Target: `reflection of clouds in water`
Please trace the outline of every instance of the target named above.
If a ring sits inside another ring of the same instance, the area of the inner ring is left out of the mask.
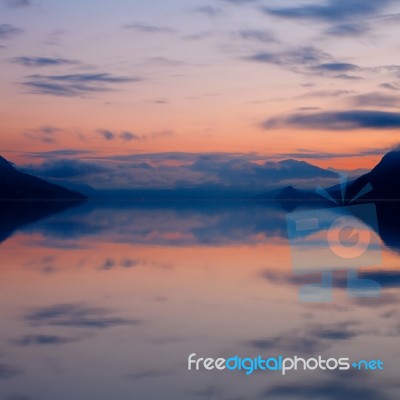
[[[25,320],[34,326],[41,325],[78,328],[85,328],[102,329],[120,326],[130,325],[129,326],[141,324],[143,321],[118,317],[113,316],[108,309],[103,308],[89,307],[85,305],[77,304],[61,304],[47,307],[45,307],[33,310],[26,315],[25,316]]]
[[[364,298],[360,299],[354,298],[353,302],[358,304],[359,306],[376,307],[382,306],[386,304],[390,304],[397,303],[399,299],[395,294],[387,292],[391,289],[395,289],[400,287],[400,272],[391,270],[391,271],[380,270],[374,271],[368,270],[370,271],[358,271],[357,277],[360,279],[365,279],[377,282],[386,292],[381,293],[379,297]],[[320,283],[322,278],[321,273],[308,273],[300,275],[295,275],[288,272],[284,272],[268,270],[264,270],[260,275],[261,278],[275,285],[286,285],[301,286],[307,284]],[[335,271],[333,274],[333,284],[334,288],[342,290],[347,290],[348,286],[348,277],[346,272],[342,271]]]
[[[37,232],[43,235],[42,247],[63,248],[64,243],[67,248],[79,248],[90,245],[89,239],[117,243],[129,243],[183,246],[198,244],[221,245],[239,243],[260,243],[265,242],[267,238],[286,238],[286,226],[285,213],[278,208],[262,207],[250,203],[239,205],[225,204],[201,203],[197,206],[187,203],[179,205],[143,207],[133,205],[106,203],[94,204],[90,203],[47,219],[38,223],[34,227],[24,228],[29,232]],[[82,243],[82,238],[88,239]]]
[[[171,269],[174,267],[170,264],[157,262],[145,259],[132,259],[127,257],[120,260],[114,258],[108,257],[102,262],[98,268],[99,270],[108,271],[118,268],[129,269],[141,266],[146,267],[151,267],[163,269]]]
[[[99,267],[100,270],[110,270],[116,267],[128,268],[132,268],[142,264],[144,263],[140,260],[136,260],[128,258],[125,258],[119,261],[112,258],[108,258],[104,260],[104,261]]]
[[[376,281],[383,287],[392,288],[400,288],[400,271],[386,271],[380,270],[378,271],[359,272],[359,276],[362,278],[369,279]]]
[[[308,354],[312,354],[322,350],[326,350],[336,342],[341,342],[353,339],[361,335],[362,331],[356,328],[360,325],[353,321],[346,321],[335,323],[322,325],[314,324],[300,328],[296,328],[273,337],[262,339],[253,339],[246,342],[249,346],[260,351],[268,351],[272,350],[283,353]]]
[[[156,202],[139,203],[135,202],[95,202],[90,201],[80,206],[72,208],[20,229],[29,233],[39,233],[44,236],[35,243],[39,246],[57,249],[81,249],[94,246],[92,242],[96,239],[96,243],[103,241],[118,243],[130,243],[160,245],[186,246],[196,244],[204,245],[249,244],[262,243],[274,239],[279,240],[287,238],[286,213],[279,204],[272,202],[257,203],[253,202],[191,202],[187,201],[162,203]],[[377,204],[380,234],[388,245],[395,249],[399,236],[397,228],[400,213],[389,206]],[[344,206],[335,208],[314,210],[319,217],[320,230],[315,235],[315,246],[326,246],[326,232],[333,220],[341,216],[353,217]],[[308,232],[298,237],[311,243]],[[82,238],[88,239],[82,242]]]
[[[198,398],[212,399],[216,399],[220,398],[224,391],[221,387],[214,385],[208,385],[208,386],[202,389],[193,392],[192,395],[193,395]]]
[[[11,364],[10,364],[0,361],[0,380],[6,380],[14,378],[22,374],[22,370],[15,366]]]
[[[374,309],[380,309],[388,306],[392,306],[399,303],[400,297],[399,299],[399,294],[395,291],[389,291],[391,292],[386,291],[386,292],[381,293],[380,297],[374,298],[356,298],[351,300],[354,306],[360,307],[367,308],[371,310]],[[387,290],[389,289],[384,289]]]
[[[12,396],[5,397],[5,400],[32,400],[32,398],[28,396],[14,395],[10,395]]]
[[[178,370],[168,369],[146,369],[141,371],[129,373],[125,375],[126,378],[134,380],[151,379],[169,376],[173,375],[179,372]]]
[[[396,400],[385,392],[386,387],[382,385],[378,385],[368,377],[362,374],[349,375],[347,371],[341,374],[337,372],[334,376],[327,379],[304,381],[272,385],[260,395],[259,399],[280,399],[307,400],[311,399],[328,400],[352,400],[356,399],[371,400]]]
[[[379,331],[379,335],[389,337],[400,337],[400,311],[396,309],[389,309],[381,313],[380,316],[384,321]],[[392,302],[391,305],[398,304],[398,302]]]
[[[7,344],[17,357],[26,357],[25,373],[18,380],[22,387],[31,389],[31,374],[43,355],[50,354],[56,358],[63,377],[74,383],[76,373],[90,386],[91,368],[96,376],[106,370],[107,379],[98,383],[99,399],[109,398],[107,390],[114,385],[121,387],[117,397],[126,399],[139,392],[146,398],[169,398],[238,400],[264,398],[289,400],[348,398],[364,395],[361,388],[371,386],[360,377],[344,382],[342,390],[333,397],[328,392],[333,384],[340,385],[344,379],[329,375],[316,375],[312,382],[293,376],[300,381],[298,392],[293,391],[291,379],[282,381],[279,376],[254,376],[252,382],[246,377],[227,375],[194,374],[187,377],[183,360],[192,349],[203,356],[217,354],[221,345],[223,353],[258,353],[283,351],[305,353],[313,357],[318,350],[360,352],[366,357],[384,345],[380,356],[389,362],[396,356],[394,350],[385,348],[397,344],[399,318],[395,310],[399,298],[395,294],[396,273],[381,271],[380,279],[387,282],[381,299],[343,299],[344,280],[338,275],[338,302],[321,305],[298,304],[293,298],[295,285],[302,284],[305,277],[294,277],[286,264],[277,264],[287,254],[285,212],[277,208],[250,205],[186,207],[120,207],[105,204],[97,207],[88,204],[35,223],[15,240],[30,249],[29,263],[22,265],[28,274],[34,271],[61,271],[69,273],[45,277],[35,276],[29,297],[21,300],[27,312],[24,317],[26,332],[17,327],[11,332],[5,332]],[[82,386],[64,390],[65,397],[93,397],[93,388]],[[267,246],[245,246],[239,249],[247,268],[231,268],[240,244],[263,244]],[[206,274],[198,265],[197,254],[204,251],[211,261]],[[376,382],[371,392],[379,399],[388,400],[382,382]],[[33,301],[43,288],[51,295],[45,303]],[[140,313],[134,316],[125,308],[134,303]],[[25,239],[30,234],[41,241],[31,244]],[[10,306],[10,315],[20,315],[20,309]],[[63,252],[63,248],[72,250],[71,243],[84,250]],[[84,303],[78,305],[78,294],[85,293]],[[261,306],[252,299],[253,294],[264,301]],[[167,268],[169,263],[174,266],[165,275],[160,268]],[[271,265],[271,269],[260,274],[262,265]],[[134,279],[124,287],[129,271]],[[384,375],[395,377],[397,373],[388,369]],[[248,326],[238,326],[237,321],[248,321]],[[202,245],[194,251],[183,249],[192,246]],[[221,328],[226,317],[227,331]],[[149,245],[171,247],[157,249]],[[112,303],[112,309],[93,306],[107,306]],[[14,295],[8,290],[11,301]],[[22,282],[17,288],[22,292]]]
[[[75,240],[72,240],[56,238],[44,237],[46,238],[40,238],[30,239],[27,241],[27,245],[54,249],[69,250],[80,250],[87,249],[88,246]]]
[[[23,347],[38,346],[61,345],[72,343],[78,340],[74,338],[72,338],[53,335],[33,334],[25,335],[11,342],[17,346]]]
[[[52,273],[57,271],[58,269],[56,264],[57,258],[57,257],[53,255],[49,255],[40,258],[36,260],[31,260],[27,262],[24,266],[30,269],[37,270],[44,273]]]
[[[74,269],[78,270],[85,267],[89,268],[94,267],[100,271],[109,271],[118,269],[127,270],[139,267],[146,267],[170,270],[173,268],[173,264],[154,261],[149,259],[141,258],[134,259],[127,256],[123,256],[116,258],[111,256],[106,258],[100,262],[89,257],[81,258],[76,261],[69,260],[68,265],[62,265],[64,258],[53,255],[49,255],[27,261],[22,267],[45,274],[52,274],[61,272],[67,269],[69,270]],[[86,254],[93,255],[90,252]]]

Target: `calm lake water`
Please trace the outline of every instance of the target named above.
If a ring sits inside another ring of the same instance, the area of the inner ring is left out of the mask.
[[[141,205],[89,202],[40,219],[16,218],[19,224],[12,226],[10,217],[1,235],[0,253],[1,261],[0,400],[165,400],[220,399],[224,400],[279,399],[357,399],[398,400],[400,396],[400,307],[400,235],[397,222],[399,213],[391,214],[386,206],[378,207],[379,233],[370,225],[374,248],[367,250],[371,261],[382,250],[380,265],[370,265],[359,272],[361,277],[374,280],[382,286],[379,297],[356,297],[349,295],[344,273],[334,274],[333,301],[324,303],[307,303],[298,296],[306,281],[307,275],[294,271],[287,229],[287,208],[274,204],[233,203],[229,204],[201,203],[197,204]],[[282,376],[279,372],[255,373],[249,376],[242,372],[214,371],[187,371],[187,359],[191,352],[203,357],[259,356],[348,357],[355,359],[381,359],[385,364],[385,371],[368,371],[296,372]],[[340,217],[342,210],[321,213],[326,220],[313,235],[299,235],[296,240],[312,242],[314,258],[320,259],[326,246],[326,233],[332,221]]]

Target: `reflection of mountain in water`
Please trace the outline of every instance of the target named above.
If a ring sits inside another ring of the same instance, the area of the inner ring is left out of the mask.
[[[9,238],[15,231],[33,223],[60,212],[76,206],[81,203],[77,202],[67,201],[16,201],[12,202],[6,201],[0,201],[0,243]]]
[[[17,229],[32,223],[81,203],[86,198],[78,193],[53,184],[15,169],[7,160],[0,156],[0,242],[4,241]]]
[[[70,207],[71,203],[52,202],[41,205],[26,203],[14,204],[6,210],[0,208],[2,222],[0,234],[0,240],[4,240],[18,228],[23,231],[39,233],[45,238],[50,247],[53,242],[59,247],[68,241],[74,241],[78,244],[85,239],[94,239],[100,241],[168,246],[212,245],[219,246],[234,244],[255,244],[273,240],[286,240],[287,236],[286,216],[288,212],[277,202],[262,204],[255,202],[194,202],[164,203],[148,202],[144,203],[124,202],[95,202],[89,201],[77,207]],[[400,222],[400,203],[377,203],[379,233],[386,246],[400,251],[400,233],[397,227]],[[336,207],[331,210],[340,217],[342,210]],[[328,227],[321,225],[322,231]],[[343,215],[349,212],[343,209]],[[64,212],[57,214],[58,210]]]
[[[327,207],[327,202],[316,201],[316,193],[311,198],[308,193],[289,188],[281,192],[276,201],[261,202],[257,201],[207,201],[191,202],[187,201],[109,202],[105,201],[101,202],[90,201],[75,208],[70,207],[79,203],[83,196],[18,171],[4,159],[0,158],[0,176],[4,187],[8,187],[7,196],[11,196],[11,188],[15,189],[14,193],[24,193],[27,199],[37,195],[40,198],[67,198],[75,201],[42,201],[0,202],[0,241],[6,240],[15,230],[31,225],[31,230],[38,231],[47,237],[72,240],[86,236],[108,236],[117,240],[135,243],[146,243],[164,245],[213,244],[218,245],[230,243],[250,243],[267,238],[287,238],[286,213],[296,208],[311,208]],[[400,251],[400,202],[381,200],[400,198],[400,180],[393,179],[396,172],[400,170],[400,151],[396,150],[386,155],[378,165],[369,173],[351,183],[347,191],[347,197],[354,197],[369,181],[373,185],[374,191],[359,201],[368,201],[367,197],[374,197],[377,209],[380,234],[383,241],[388,247]],[[336,188],[332,188],[331,193],[335,198],[340,198]],[[60,211],[66,211],[60,215],[53,215]],[[49,216],[44,222],[39,220]]]
[[[49,240],[57,240],[60,246],[64,240],[77,241],[93,238],[100,241],[168,246],[210,245],[247,244],[265,241],[265,238],[286,237],[286,226],[285,213],[276,202],[266,205],[257,205],[251,202],[189,202],[167,203],[148,202],[144,203],[136,202],[95,202],[89,201],[80,206],[37,223],[27,230],[40,233]]]
[[[379,234],[382,240],[386,246],[400,253],[400,201],[394,201],[392,202],[376,202],[378,219],[379,229]]]

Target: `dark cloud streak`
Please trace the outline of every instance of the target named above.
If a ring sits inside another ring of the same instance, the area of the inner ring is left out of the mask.
[[[376,15],[394,1],[392,0],[328,0],[323,3],[319,2],[318,4],[306,4],[295,7],[282,7],[278,8],[262,7],[262,10],[266,13],[270,15],[282,18],[300,20],[307,20],[329,22],[341,22],[345,20],[353,20],[359,17],[368,17]]]
[[[118,85],[123,84],[142,81],[142,78],[138,77],[134,77],[120,76],[109,73],[75,73],[77,74],[53,75],[41,75],[37,74],[28,76],[23,85],[30,88],[32,93],[37,94],[44,94],[48,95],[70,97],[83,96],[92,93],[105,92],[114,90],[114,85]]]
[[[57,66],[72,65],[79,64],[79,62],[58,57],[34,57],[23,56],[10,59],[11,63],[17,64],[28,67],[44,67]]]
[[[300,113],[284,116],[271,118],[263,122],[260,126],[264,129],[273,129],[291,126],[302,129],[309,129],[328,130],[341,131],[363,129],[396,129],[400,128],[400,113],[371,110],[352,110],[348,111],[331,111],[315,113]]]

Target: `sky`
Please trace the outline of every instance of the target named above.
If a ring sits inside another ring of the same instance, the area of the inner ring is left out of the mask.
[[[0,154],[28,171],[50,179],[68,179],[106,188],[171,187],[196,183],[221,183],[228,173],[230,180],[241,170],[252,170],[250,175],[243,176],[251,185],[261,166],[269,172],[289,167],[279,161],[293,158],[324,168],[332,167],[342,170],[368,169],[374,166],[385,152],[397,145],[400,122],[400,52],[399,38],[400,4],[394,0],[145,0],[67,0],[0,0],[0,86]]]

